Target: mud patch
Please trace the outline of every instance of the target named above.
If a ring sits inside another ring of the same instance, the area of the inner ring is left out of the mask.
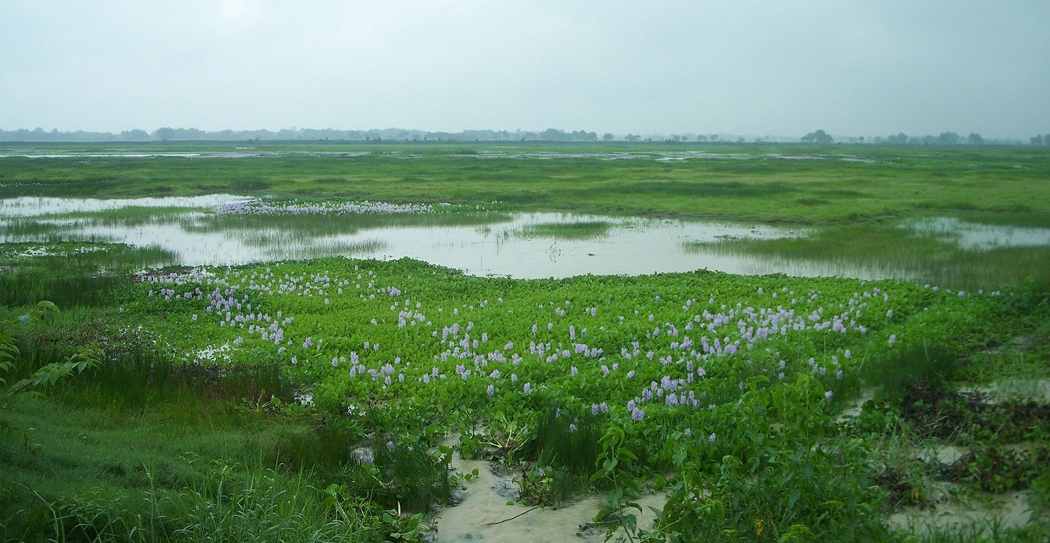
[[[523,541],[594,543],[606,541],[606,531],[592,525],[604,499],[593,496],[557,507],[526,506],[515,501],[518,494],[518,485],[511,474],[495,475],[487,462],[460,459],[456,456],[453,461],[453,469],[463,473],[478,473],[471,480],[465,481],[457,505],[441,509],[435,516],[435,527],[431,539],[435,543],[464,543]],[[650,529],[657,515],[649,507],[662,508],[667,498],[665,494],[646,495],[637,501],[642,507],[638,525],[642,529]]]
[[[920,535],[926,535],[935,532],[969,533],[975,527],[988,530],[993,524],[1001,528],[1014,528],[1027,525],[1032,517],[1032,512],[1027,503],[1027,494],[1018,492],[996,496],[987,504],[963,503],[943,503],[921,509],[917,508],[908,508],[889,517],[890,527],[897,530],[905,530]]]
[[[1014,442],[1026,440],[1034,435],[1050,432],[1050,405],[1031,401],[989,402],[981,392],[950,392],[928,389],[915,389],[906,395],[902,403],[902,414],[913,423],[918,431],[925,436],[951,440],[965,434],[975,437],[993,437],[1000,442]]]

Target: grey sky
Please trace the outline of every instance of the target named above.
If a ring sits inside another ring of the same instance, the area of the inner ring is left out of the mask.
[[[0,129],[32,128],[109,131],[168,126],[205,129],[312,128],[368,129],[393,127],[451,131],[476,128],[540,130],[551,128],[619,133],[728,133],[750,135],[800,135],[820,127],[832,134],[868,135],[962,133],[1021,138],[1050,131],[1050,3],[1046,1],[718,1],[617,1],[527,0],[259,2],[240,0],[162,2],[0,1]]]

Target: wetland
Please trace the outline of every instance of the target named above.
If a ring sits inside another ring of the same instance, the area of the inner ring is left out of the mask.
[[[3,441],[0,445],[0,534],[5,540],[174,541],[248,538],[339,541],[495,541],[508,539],[671,541],[1044,541],[1048,535],[1050,410],[1044,386],[1050,373],[1050,153],[1021,147],[946,147],[699,145],[319,144],[21,145],[0,149],[0,311],[3,324]]]

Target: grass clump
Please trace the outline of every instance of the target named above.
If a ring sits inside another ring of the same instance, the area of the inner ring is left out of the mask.
[[[587,239],[605,236],[614,224],[604,221],[582,221],[580,222],[558,223],[541,223],[528,225],[523,228],[522,235],[527,238]]]
[[[952,381],[959,366],[958,354],[953,349],[938,345],[915,344],[874,359],[863,366],[861,372],[862,377],[869,385],[878,388],[880,398],[894,402],[898,402],[919,390],[936,393],[945,390]]]

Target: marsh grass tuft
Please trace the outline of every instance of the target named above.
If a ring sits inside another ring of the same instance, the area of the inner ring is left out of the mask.
[[[868,385],[878,388],[878,396],[896,403],[918,389],[932,392],[943,391],[953,379],[960,364],[959,355],[952,349],[939,345],[928,345],[924,343],[910,346],[867,361],[861,368],[861,375]]]
[[[581,239],[598,238],[606,235],[614,225],[606,221],[580,221],[582,222],[559,223],[543,223],[528,225],[523,228],[521,235],[526,238],[548,238],[571,239]]]
[[[148,266],[160,266],[175,262],[176,256],[169,251],[154,247],[135,248],[120,244],[96,243],[82,244],[62,242],[58,243],[13,243],[0,245],[0,268],[5,270],[0,276],[0,305],[14,306],[32,304],[46,298],[64,309],[80,305],[97,306],[111,304],[113,289],[130,279],[131,273]]]

